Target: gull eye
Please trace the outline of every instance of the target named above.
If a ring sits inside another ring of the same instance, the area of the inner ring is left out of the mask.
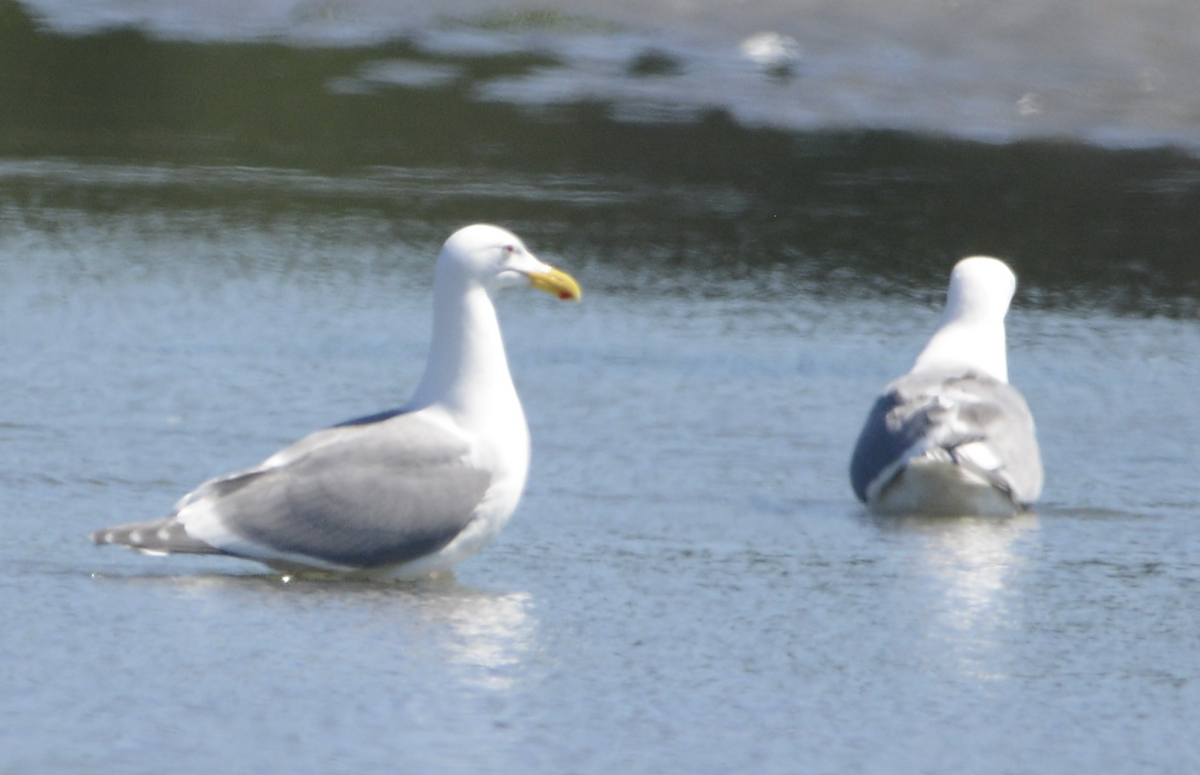
[[[517,252],[517,249],[515,245],[508,244],[508,245],[503,246],[502,250],[506,254],[511,255]]]

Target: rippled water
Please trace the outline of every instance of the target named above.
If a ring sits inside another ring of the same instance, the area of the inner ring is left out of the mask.
[[[845,472],[850,446],[875,389],[908,364],[938,314],[921,296],[830,298],[787,269],[755,282],[704,273],[657,274],[541,251],[579,276],[589,295],[578,308],[520,290],[504,294],[500,313],[536,447],[528,495],[503,535],[449,579],[417,586],[281,580],[248,563],[208,558],[149,558],[89,545],[87,531],[116,520],[156,516],[200,479],[251,463],[312,428],[398,403],[417,378],[426,345],[432,240],[396,243],[386,222],[326,217],[248,227],[216,216],[88,215],[59,211],[6,218],[0,245],[3,416],[0,420],[0,770],[8,772],[252,772],[271,771],[694,772],[1181,772],[1195,768],[1199,567],[1194,522],[1200,489],[1193,471],[1200,420],[1191,409],[1200,332],[1194,321],[1018,306],[1011,315],[1011,370],[1038,417],[1049,481],[1042,509],[1012,520],[869,520],[854,503]]]
[[[1181,773],[1199,769],[1200,545],[1196,542],[1200,312],[1195,3],[1127,3],[659,3],[520,6],[502,3],[86,3],[0,3],[0,773],[423,772]],[[114,522],[159,516],[200,480],[253,463],[312,429],[400,404],[419,376],[427,346],[432,256],[457,225],[499,221],[584,284],[582,306],[512,289],[499,304],[514,374],[532,427],[534,464],[523,504],[501,536],[449,578],[414,585],[285,580],[249,563],[217,558],[149,558],[89,545],[88,531]],[[876,390],[908,367],[936,321],[949,266],[969,253],[993,253],[1013,264],[1022,282],[1009,320],[1010,372],[1037,418],[1048,483],[1037,512],[1008,520],[872,520],[852,499],[848,453]]]

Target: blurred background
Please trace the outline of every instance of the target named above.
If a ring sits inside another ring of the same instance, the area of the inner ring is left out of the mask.
[[[177,214],[188,212],[245,222],[299,210],[362,214],[409,241],[439,240],[449,225],[481,217],[503,221],[558,251],[620,263],[739,272],[784,265],[807,283],[841,292],[867,284],[911,290],[939,280],[953,259],[975,251],[997,254],[1014,264],[1027,291],[1021,303],[1050,304],[1066,299],[1130,310],[1192,316],[1198,284],[1200,177],[1200,6],[1172,0],[1046,3],[1041,0],[796,1],[606,3],[426,2],[357,0],[226,2],[15,2],[0,2],[0,206],[5,218],[28,217],[28,207]]]

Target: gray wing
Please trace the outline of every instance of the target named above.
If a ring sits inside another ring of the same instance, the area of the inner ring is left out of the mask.
[[[459,437],[412,413],[374,423],[337,427],[319,432],[296,444],[298,455],[282,453],[271,460],[286,459],[284,464],[255,470],[204,485],[200,496],[228,533],[270,551],[308,557],[342,566],[379,567],[414,559],[444,547],[466,526],[492,480],[488,472],[466,465],[467,444]],[[194,534],[182,510],[179,516]]]
[[[164,521],[114,528],[94,534],[96,541],[122,543],[147,551],[199,552],[203,546],[265,560],[306,558],[343,567],[370,568],[402,563],[441,549],[463,530],[491,483],[491,474],[463,462],[469,445],[460,437],[415,414],[403,414],[372,422],[336,426],[313,434],[275,455],[260,467],[205,483],[178,503],[176,513]],[[141,543],[105,539],[104,534],[152,526],[169,536],[179,524],[187,527],[177,545],[150,546],[146,542],[151,533],[141,529]]]
[[[851,460],[851,482],[857,497],[866,502],[868,490],[877,478],[895,476],[909,457],[931,450],[943,450],[948,460],[971,469],[1011,495],[1015,502],[1026,505],[1036,500],[1042,488],[1043,472],[1032,414],[1020,393],[1008,383],[973,374],[907,374],[889,385],[874,405],[861,432]]]

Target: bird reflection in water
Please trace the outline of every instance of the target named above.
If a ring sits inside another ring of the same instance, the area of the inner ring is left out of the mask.
[[[421,652],[421,645],[432,647],[448,670],[466,686],[499,691],[511,688],[523,675],[536,641],[537,619],[533,613],[534,601],[529,592],[496,593],[460,586],[451,572],[415,583],[382,583],[377,586],[393,603],[400,602],[413,614],[407,636]]]
[[[372,659],[361,647],[364,642],[378,646],[376,669],[398,657],[405,672],[412,671],[414,661],[449,672],[465,686],[498,691],[509,689],[525,675],[530,655],[535,651],[537,628],[533,596],[527,592],[494,593],[459,585],[452,572],[410,582],[352,579],[338,574],[279,575],[275,574],[173,576],[165,578],[193,605],[215,613],[224,609],[220,602],[238,598],[244,603],[250,598],[292,625],[300,615],[319,641],[330,628],[344,631],[347,621],[354,621],[356,659]],[[92,577],[139,583],[162,583],[164,577],[155,575],[109,577],[94,573]],[[271,652],[286,661],[285,649],[275,648]],[[305,649],[303,638],[288,647]]]
[[[448,661],[466,683],[493,690],[506,690],[513,685],[535,641],[536,621],[532,613],[533,601],[531,594],[526,592],[495,594],[459,588],[454,593],[434,602],[424,610],[434,622],[449,625],[441,644],[448,655]]]
[[[880,518],[879,522],[912,538],[927,586],[925,600],[929,607],[927,638],[950,650],[953,663],[968,674],[985,681],[1007,678],[1008,661],[1002,645],[1019,624],[1020,612],[1014,606],[1014,587],[1028,561],[1028,550],[1021,545],[1038,534],[1039,518],[1035,512],[1023,512],[1010,518],[963,517],[959,518],[927,517]]]

